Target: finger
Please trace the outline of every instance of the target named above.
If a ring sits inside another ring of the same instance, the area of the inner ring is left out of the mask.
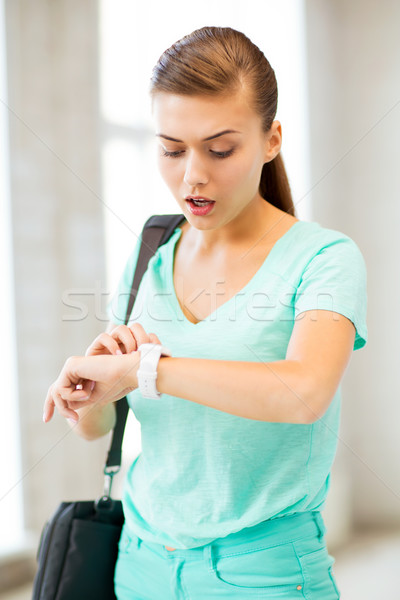
[[[100,354],[114,354],[118,353],[119,349],[118,343],[107,333],[103,332],[105,333],[100,334],[88,348],[86,351],[85,355],[88,356]]]
[[[160,344],[162,345],[161,341],[159,339],[155,333],[150,333],[149,335],[150,343]]]
[[[95,382],[90,380],[83,380],[83,382],[80,386],[79,389],[73,390],[69,388],[65,388],[64,390],[60,390],[60,393],[64,400],[68,401],[68,405],[70,405],[71,401],[76,402],[79,408],[79,403],[82,407],[85,400],[90,402],[90,398],[93,390],[95,386]]]
[[[77,410],[86,406],[98,404],[102,399],[102,394],[98,392],[97,393],[96,382],[92,381],[86,381],[83,389],[87,392],[87,399],[82,399],[73,394],[69,394],[69,399],[64,398],[66,400],[68,407],[74,410]],[[65,394],[61,391],[62,396],[67,396],[68,394],[66,391]]]
[[[80,401],[71,400],[66,402],[66,407],[75,411],[88,406],[92,406],[94,407],[96,403],[92,401],[94,400],[89,399],[88,400]]]
[[[50,421],[53,416],[54,412],[54,406],[55,406],[52,395],[52,387],[54,386],[51,386],[48,391],[46,397],[43,410],[43,419],[44,423],[46,423]]]
[[[98,336],[88,348],[86,351],[85,356],[88,356],[100,354],[120,354],[121,352],[118,343],[110,334],[104,332]]]
[[[75,385],[75,389],[78,390],[82,390],[84,387],[86,380],[82,379],[80,379]]]
[[[53,400],[51,400],[47,405],[47,406],[43,414],[43,421],[46,423],[50,421],[54,415],[55,405]]]
[[[85,380],[83,384],[82,390],[87,393],[88,396],[91,396],[90,395],[93,390],[95,386],[95,381],[89,380]]]
[[[84,383],[82,389],[74,389],[68,386],[61,386],[57,388],[57,391],[63,400],[67,402],[74,401],[83,401],[89,399],[91,392],[90,386],[88,383]]]
[[[79,391],[83,392],[81,397],[84,398],[85,396],[89,397],[94,388],[95,384],[95,381],[84,379],[82,379],[80,383],[75,386],[75,390],[73,391]]]
[[[130,325],[130,328],[136,340],[137,346],[138,347],[142,344],[146,343],[150,343],[150,338],[149,336],[144,329],[141,324],[136,322]]]
[[[122,325],[114,329],[110,334],[114,339],[118,342],[119,346],[123,353],[127,354],[137,350],[137,342],[130,328],[124,325]]]
[[[74,421],[76,424],[79,420],[79,414],[73,410],[74,409],[69,408],[67,403],[56,390],[53,395],[54,402],[59,414],[67,419]]]

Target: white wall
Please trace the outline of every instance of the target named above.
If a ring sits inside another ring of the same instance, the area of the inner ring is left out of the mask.
[[[25,521],[28,528],[38,531],[61,500],[95,497],[102,489],[102,466],[105,450],[103,441],[88,443],[73,434],[63,419],[57,416],[47,426],[41,422],[46,391],[68,356],[82,352],[105,325],[94,318],[93,283],[105,281],[104,256],[103,210],[101,199],[98,120],[98,53],[96,1],[48,2],[44,0],[7,0],[6,9],[10,119],[10,151],[14,263],[19,385],[19,409],[21,416],[22,463]],[[67,321],[66,316],[77,313],[63,304],[63,294],[78,287],[88,292],[78,298],[89,306],[90,316],[80,321]]]
[[[308,65],[310,88],[311,174],[313,219],[328,227],[342,231],[354,239],[364,255],[368,272],[368,316],[369,340],[365,349],[355,352],[343,383],[343,413],[336,468],[339,477],[344,482],[343,502],[336,505],[336,514],[349,513],[348,497],[352,500],[350,509],[356,526],[400,524],[400,438],[398,434],[400,414],[398,366],[400,323],[398,310],[400,294],[399,260],[400,254],[400,179],[399,174],[400,132],[400,4],[395,0],[376,2],[372,0],[307,0]]]

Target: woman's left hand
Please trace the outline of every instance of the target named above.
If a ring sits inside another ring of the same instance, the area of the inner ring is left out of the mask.
[[[127,354],[137,350],[140,345],[144,343],[150,343],[161,344],[161,342],[155,333],[151,333],[147,334],[143,327],[140,323],[136,322],[129,327],[125,325],[119,325],[112,329],[109,333],[105,332],[100,334],[87,349],[85,355],[90,356],[105,354]]]
[[[49,389],[45,401],[43,419],[47,423],[53,416],[55,406],[61,415],[78,423],[79,417],[76,410],[91,404],[101,406],[118,400],[138,387],[137,375],[140,359],[140,352],[131,352],[130,354],[116,355],[80,356],[70,357],[66,362],[58,378]]]

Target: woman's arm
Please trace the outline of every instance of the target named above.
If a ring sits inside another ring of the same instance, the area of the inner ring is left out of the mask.
[[[246,362],[183,358],[161,358],[159,362],[157,385],[159,391],[245,418],[263,421],[308,424],[320,419],[327,409],[335,393],[350,359],[355,339],[355,328],[351,321],[338,313],[322,310],[311,310],[300,314],[296,321],[288,347],[285,360],[261,363],[255,353],[255,362]],[[94,390],[89,392],[89,399],[84,401],[85,405],[105,406],[121,397],[129,390],[137,388],[137,371],[139,366],[140,352],[135,351],[129,354],[113,356],[76,357],[68,360],[62,371],[50,398],[46,400],[47,405],[53,401],[62,415],[68,416],[70,411],[81,407],[83,392],[76,391],[75,386],[81,379],[85,381],[85,390],[89,381],[96,381]]]
[[[314,310],[302,313],[295,323],[285,360],[273,362],[239,362],[199,359],[161,357],[158,368],[157,389],[161,392],[176,396],[238,416],[262,421],[307,424],[318,420],[326,411],[338,387],[351,356],[355,337],[355,328],[351,321],[342,315],[324,310]],[[254,361],[260,361],[255,352]]]
[[[114,428],[116,421],[116,414],[115,403],[111,403],[106,405],[100,406],[92,405],[76,410],[79,418],[78,422],[72,419],[68,419],[75,433],[87,440],[90,441],[97,439],[107,434]]]

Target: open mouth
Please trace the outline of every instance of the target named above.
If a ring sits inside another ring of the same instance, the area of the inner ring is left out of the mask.
[[[188,197],[186,199],[189,209],[192,214],[202,216],[210,213],[215,204],[215,201],[198,197],[194,198]]]
[[[201,200],[197,200],[191,199],[193,200],[189,200],[195,205],[198,206],[203,206],[207,204],[213,203],[213,201],[206,200],[202,199]]]

